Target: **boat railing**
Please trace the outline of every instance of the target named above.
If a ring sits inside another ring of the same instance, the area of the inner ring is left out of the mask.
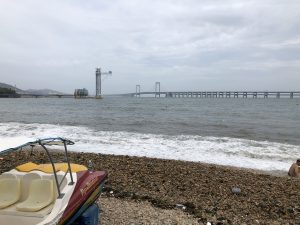
[[[71,141],[70,140],[58,137],[56,138],[51,138],[39,139],[36,141],[27,143],[17,147],[8,149],[5,150],[0,152],[0,156],[11,152],[22,150],[25,148],[23,147],[31,146],[31,150],[32,152],[34,146],[41,146],[45,151],[50,161],[54,176],[58,193],[58,198],[62,198],[65,194],[61,192],[61,185],[69,172],[71,181],[68,185],[74,185],[74,183],[71,166],[70,161],[68,156],[67,145],[72,145],[75,143]],[[58,146],[56,145],[63,146],[64,148],[65,159],[67,162],[68,168],[65,173],[61,181],[59,183],[55,165],[55,164],[51,155],[47,147],[45,146],[52,146],[54,145]]]

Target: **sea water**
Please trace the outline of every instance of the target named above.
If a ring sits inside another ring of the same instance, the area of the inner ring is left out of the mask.
[[[287,171],[291,163],[300,157],[300,99],[271,99],[195,98],[141,98],[119,97],[107,97],[101,100],[92,99],[52,98],[40,98],[0,99],[0,150],[10,147],[14,147],[27,141],[48,137],[64,137],[76,142],[69,150],[84,152],[92,152],[108,154],[139,156],[210,163],[271,171]]]

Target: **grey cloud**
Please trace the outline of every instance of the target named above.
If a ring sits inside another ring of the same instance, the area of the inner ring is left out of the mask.
[[[61,1],[57,0],[47,1],[30,0],[25,2],[14,0],[2,0],[0,12],[0,81],[15,84],[22,88],[42,88],[47,87],[72,93],[73,89],[83,86],[88,88],[92,94],[94,90],[94,67],[101,66],[105,70],[112,70],[114,75],[104,82],[105,93],[132,92],[137,82],[151,89],[157,79],[164,83],[164,89],[174,90],[179,87],[185,89],[230,89],[234,84],[242,88],[253,89],[259,83],[259,87],[266,89],[270,88],[291,89],[295,88],[295,82],[299,81],[300,29],[300,3],[295,0],[280,1],[268,0],[264,1],[254,0],[245,1],[231,0],[214,1],[182,0],[151,1],[141,0],[90,1],[76,0]],[[45,86],[40,87],[41,81]],[[281,76],[285,70],[285,77]]]

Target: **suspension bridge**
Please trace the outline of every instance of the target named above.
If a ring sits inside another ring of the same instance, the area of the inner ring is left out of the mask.
[[[300,91],[161,91],[161,86],[160,82],[155,82],[155,91],[141,91],[141,85],[136,85],[136,91],[133,93],[124,94],[123,96],[140,97],[154,97],[161,98],[159,97],[176,98],[292,98],[290,99],[296,98],[300,98]]]

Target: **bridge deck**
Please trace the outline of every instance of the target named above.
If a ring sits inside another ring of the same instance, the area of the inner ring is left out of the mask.
[[[294,98],[300,98],[300,91],[181,91],[179,92],[139,92],[126,94],[127,96],[138,97],[144,96],[147,95],[152,95],[156,97],[160,97],[183,98],[236,98],[243,97],[241,98],[246,98],[250,97],[255,98],[261,97],[265,98],[272,97],[279,98],[283,97]]]

